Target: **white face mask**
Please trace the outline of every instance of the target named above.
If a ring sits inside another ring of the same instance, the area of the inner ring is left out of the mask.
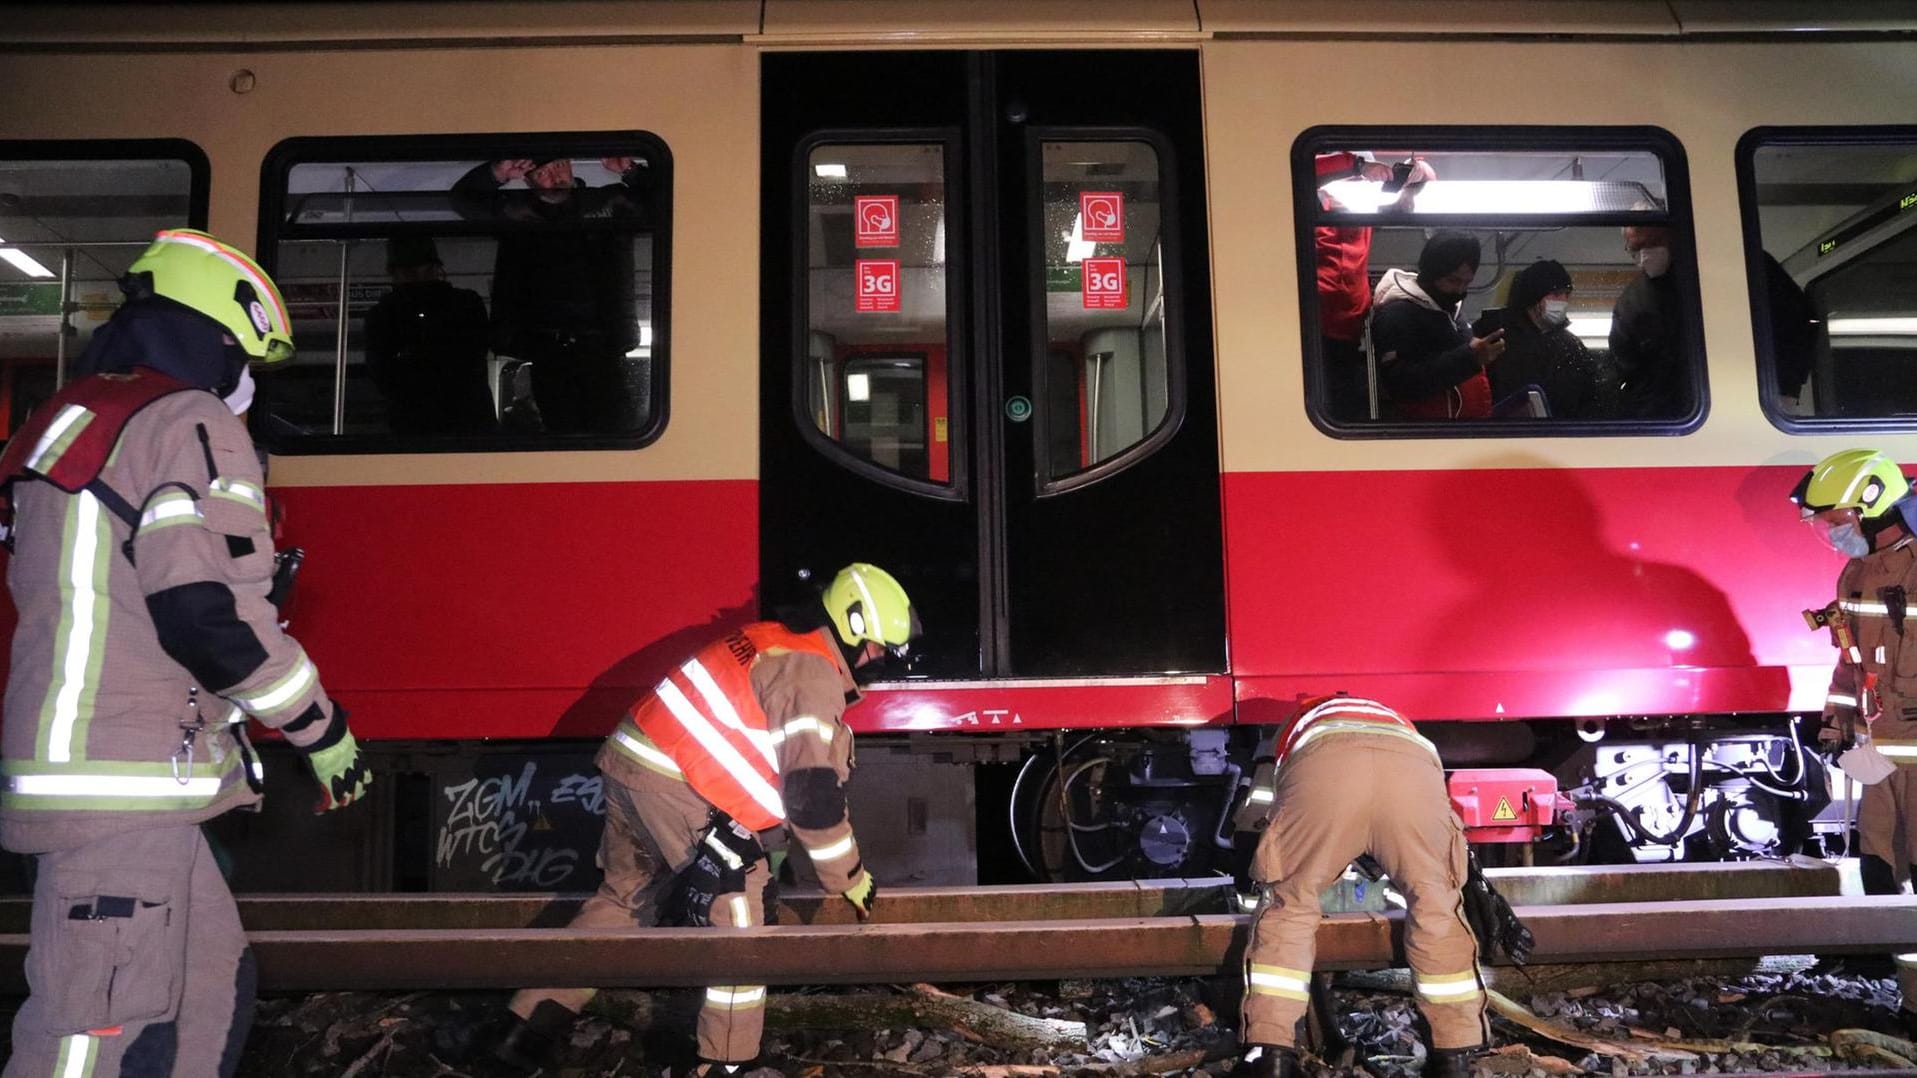
[[[234,389],[222,399],[235,416],[243,415],[250,407],[253,402],[255,393],[255,383],[250,371],[250,367],[242,367],[242,372]]]
[[[1635,252],[1635,258],[1639,267],[1647,277],[1656,278],[1665,274],[1670,267],[1671,259],[1670,248],[1663,246],[1641,248]]]
[[[1561,327],[1569,323],[1568,300],[1558,299],[1545,299],[1543,306],[1543,316],[1545,324],[1554,327]]]
[[[1859,525],[1846,523],[1831,526],[1826,533],[1826,540],[1837,552],[1851,558],[1862,557],[1870,553],[1870,543],[1863,533]]]

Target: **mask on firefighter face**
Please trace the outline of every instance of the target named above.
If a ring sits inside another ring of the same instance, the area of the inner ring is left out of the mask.
[[[1862,557],[1870,553],[1870,543],[1863,533],[1860,524],[1846,522],[1831,526],[1825,533],[1825,539],[1834,550],[1850,558]]]

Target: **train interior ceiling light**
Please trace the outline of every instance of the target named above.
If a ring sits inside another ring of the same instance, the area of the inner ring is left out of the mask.
[[[4,238],[0,238],[0,259],[10,264],[31,278],[50,278],[56,276],[52,271],[17,247],[7,246]]]
[[[1400,206],[1400,191],[1385,191],[1383,182],[1347,178],[1327,184],[1323,190],[1343,206],[1345,212],[1356,214],[1405,213],[1415,215],[1535,215],[1608,214],[1641,211],[1654,200],[1651,192],[1640,182],[1565,180],[1432,180],[1418,186],[1413,204]]]

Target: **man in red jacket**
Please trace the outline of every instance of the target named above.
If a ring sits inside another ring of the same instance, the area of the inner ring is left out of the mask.
[[[1333,419],[1351,421],[1370,417],[1370,392],[1362,343],[1373,294],[1368,268],[1373,230],[1369,226],[1321,225],[1314,229],[1314,250],[1318,307],[1323,350],[1321,358],[1327,386],[1327,406]],[[1329,212],[1347,209],[1325,187],[1338,180],[1353,179],[1382,183],[1394,179],[1394,166],[1342,151],[1316,156],[1316,176],[1321,206]],[[1426,161],[1414,158],[1394,208],[1409,211],[1421,183],[1437,178],[1435,171]]]

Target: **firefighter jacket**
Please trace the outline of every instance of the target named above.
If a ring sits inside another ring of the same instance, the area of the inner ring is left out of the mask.
[[[1898,763],[1917,763],[1917,625],[1906,616],[1906,603],[1917,603],[1917,539],[1907,538],[1887,549],[1849,560],[1838,578],[1836,601],[1848,618],[1858,651],[1852,657],[1839,655],[1824,708],[1825,726],[1840,727],[1845,718],[1856,718],[1866,680],[1875,675],[1869,689],[1874,693],[1878,717],[1868,725],[1870,734],[1880,751]]]
[[[1244,801],[1235,814],[1235,827],[1239,830],[1253,830],[1261,826],[1275,799],[1277,774],[1291,754],[1307,744],[1322,737],[1345,734],[1394,738],[1418,745],[1430,752],[1434,763],[1440,759],[1433,744],[1417,732],[1414,724],[1386,706],[1367,699],[1340,696],[1324,700],[1298,716],[1272,744],[1269,756],[1263,753],[1256,759]]]
[[[844,893],[864,872],[842,788],[853,767],[852,736],[841,717],[858,690],[828,628],[797,634],[774,622],[753,623],[703,648],[631,708],[596,760],[606,777],[630,785],[639,768],[683,780],[710,805],[757,832],[785,826],[806,850],[825,890]]]
[[[16,435],[23,467],[12,476],[13,550],[6,576],[17,613],[0,735],[0,844],[18,853],[62,850],[135,828],[192,824],[256,800],[257,763],[239,735],[248,716],[281,730],[296,747],[338,739],[343,725],[302,647],[282,632],[267,595],[275,563],[259,464],[244,426],[217,396],[138,367],[130,374],[95,375],[68,385]],[[144,378],[165,381],[130,405],[126,394]]]

